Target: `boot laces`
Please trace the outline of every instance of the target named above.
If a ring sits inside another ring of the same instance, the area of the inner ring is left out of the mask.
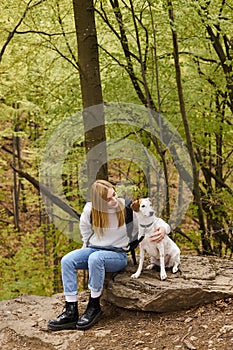
[[[64,315],[64,313],[65,315],[67,311],[65,306],[64,305],[62,312],[58,317],[58,318]]]

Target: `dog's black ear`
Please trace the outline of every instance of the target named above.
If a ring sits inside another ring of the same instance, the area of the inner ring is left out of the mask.
[[[133,202],[130,206],[133,211],[138,212],[139,212],[140,205],[139,200],[137,200]]]

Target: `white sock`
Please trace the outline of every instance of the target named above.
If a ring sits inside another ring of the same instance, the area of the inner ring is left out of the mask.
[[[67,295],[65,296],[65,300],[68,302],[77,302],[77,294],[75,295]]]
[[[96,292],[95,292],[91,290],[91,297],[93,298],[97,298],[101,296],[102,291]]]

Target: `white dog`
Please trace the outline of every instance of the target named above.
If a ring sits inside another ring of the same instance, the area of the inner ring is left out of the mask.
[[[152,242],[148,236],[152,233],[154,229],[160,226],[169,226],[161,219],[156,217],[153,209],[152,204],[149,198],[144,198],[133,202],[131,205],[131,207],[137,215],[138,222],[139,228],[139,239],[144,236],[144,239],[140,243],[140,259],[138,268],[136,272],[130,276],[133,278],[137,278],[140,276],[143,266],[145,251],[150,255],[151,259],[151,263],[146,269],[152,269],[156,265],[160,265],[160,276],[161,280],[165,280],[167,276],[165,269],[165,267],[172,267],[172,272],[177,273],[180,262],[180,250],[173,240],[166,235],[160,243]]]

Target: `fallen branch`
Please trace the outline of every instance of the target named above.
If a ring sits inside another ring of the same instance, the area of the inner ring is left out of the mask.
[[[22,171],[22,170],[15,168],[11,163],[10,165],[14,171],[18,173],[19,175],[27,180],[39,191],[48,198],[56,205],[69,214],[69,215],[77,220],[79,220],[80,216],[80,213],[79,213],[68,204],[60,198],[55,195],[49,191],[49,190],[45,185],[38,183],[40,182],[27,173]]]
[[[13,152],[11,149],[7,148],[8,147],[4,145],[0,147],[2,148],[1,149],[6,152],[12,155],[13,155]],[[21,160],[21,161],[30,166],[31,166],[33,165],[26,160],[22,159]],[[14,157],[17,158],[18,158],[18,155],[16,154],[14,154]]]

